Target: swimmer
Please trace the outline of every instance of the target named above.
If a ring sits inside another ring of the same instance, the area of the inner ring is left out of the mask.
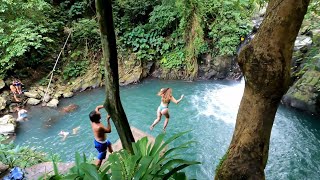
[[[17,121],[19,121],[26,120],[24,121],[28,120],[27,117],[28,117],[27,110],[24,109],[20,106],[19,105],[16,109],[18,112],[18,116]]]
[[[73,135],[77,134],[80,128],[80,126],[79,126],[75,128],[74,128],[72,132],[74,133],[72,133]]]
[[[63,131],[59,131],[61,132],[57,135],[63,136],[62,142],[63,141],[67,138],[67,137],[69,134],[69,132]]]

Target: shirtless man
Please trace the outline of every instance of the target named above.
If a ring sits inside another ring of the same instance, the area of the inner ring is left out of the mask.
[[[107,139],[106,134],[111,132],[110,117],[108,114],[107,119],[107,127],[104,126],[100,121],[101,117],[101,113],[98,111],[103,108],[103,105],[100,105],[96,107],[94,111],[90,112],[89,117],[91,121],[91,125],[95,140],[94,138],[94,141],[95,147],[98,151],[98,157],[97,155],[98,160],[96,161],[96,165],[98,168],[100,167],[103,160],[104,159],[105,159],[107,152],[107,148],[110,153],[114,152],[113,151],[111,144],[111,142]]]
[[[13,96],[16,102],[20,102],[21,101],[17,98],[16,94],[18,94],[18,91],[15,86],[11,85],[10,84],[10,89],[13,94]]]

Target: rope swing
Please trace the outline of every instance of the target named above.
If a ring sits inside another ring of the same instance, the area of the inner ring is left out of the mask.
[[[47,96],[48,91],[51,84],[52,78],[53,78],[53,74],[54,72],[60,57],[65,47],[70,36],[72,32],[73,31],[70,31],[68,36],[65,42],[63,47],[60,52],[57,58],[54,66],[53,69],[49,74],[50,75],[51,73],[51,75],[48,86],[47,85],[46,91],[43,97],[42,102],[46,101],[45,100],[46,95]]]

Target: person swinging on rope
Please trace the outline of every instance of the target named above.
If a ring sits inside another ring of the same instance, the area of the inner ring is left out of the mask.
[[[158,93],[158,94],[156,95],[161,96],[161,101],[160,105],[157,110],[157,117],[154,121],[152,125],[150,126],[150,130],[153,130],[154,126],[158,123],[160,122],[162,116],[163,114],[166,118],[164,123],[163,130],[165,132],[167,125],[169,121],[170,116],[169,115],[169,111],[168,106],[171,101],[177,104],[183,99],[184,95],[182,94],[180,98],[181,99],[176,100],[173,96],[172,93],[172,89],[170,88],[162,88]]]

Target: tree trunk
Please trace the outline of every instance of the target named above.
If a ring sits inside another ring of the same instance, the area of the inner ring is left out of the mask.
[[[244,74],[245,80],[245,87],[244,94],[239,109],[235,129],[232,140],[225,157],[220,167],[218,167],[215,179],[265,179],[264,169],[267,163],[270,137],[275,115],[280,101],[283,95],[287,91],[290,75],[290,67],[294,43],[309,3],[309,0],[270,0],[267,9],[264,21],[254,39],[247,45],[242,50],[239,55],[239,64]]]
[[[107,111],[110,115],[115,125],[121,141],[122,142],[122,146],[130,152],[133,153],[132,144],[134,140],[127,118],[121,103],[119,91],[119,85],[118,62],[117,55],[116,42],[113,21],[112,11],[111,0],[96,0],[96,7],[98,20],[100,28],[101,35],[101,39],[103,54],[103,59],[105,62],[106,94],[106,99],[104,105]]]

